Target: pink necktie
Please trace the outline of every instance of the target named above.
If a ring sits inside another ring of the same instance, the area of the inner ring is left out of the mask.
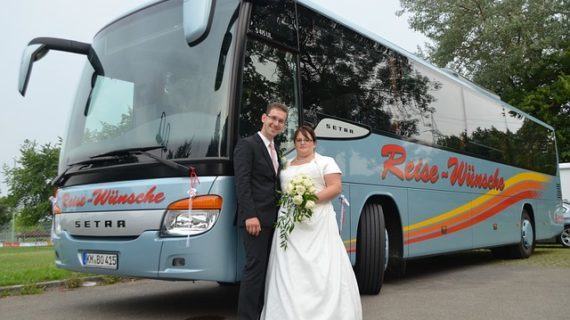
[[[276,175],[278,171],[278,166],[277,154],[272,141],[269,145],[270,152],[270,156],[274,167]]]

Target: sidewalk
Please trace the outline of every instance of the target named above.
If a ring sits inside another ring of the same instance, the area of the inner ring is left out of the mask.
[[[91,277],[71,278],[60,280],[35,283],[30,284],[16,285],[0,287],[0,298],[8,296],[21,295],[23,291],[29,290],[31,288],[40,293],[48,289],[57,288],[61,288],[72,289],[80,287],[88,287],[109,284],[125,281],[133,281],[136,279],[128,278],[118,278],[118,280],[109,276],[89,276]]]
[[[16,242],[0,241],[0,248],[3,247],[39,247],[48,246],[52,245],[51,242],[47,241],[23,242]]]

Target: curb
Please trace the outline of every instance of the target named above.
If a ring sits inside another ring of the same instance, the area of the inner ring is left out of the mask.
[[[13,295],[20,294],[24,288],[28,288],[32,286],[38,288],[40,288],[44,290],[50,288],[65,287],[66,282],[71,279],[67,279],[59,280],[43,282],[33,283],[20,285],[16,285],[0,287],[0,297],[9,295]],[[77,278],[82,284],[88,281],[103,282],[106,276],[93,276],[91,277],[87,277]],[[83,285],[79,285],[80,288]]]
[[[51,241],[45,241],[25,242],[16,242],[0,241],[0,248],[3,247],[43,247],[50,246],[52,245]]]

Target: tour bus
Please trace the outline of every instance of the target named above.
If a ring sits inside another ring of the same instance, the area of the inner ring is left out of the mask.
[[[239,283],[245,257],[236,221],[233,149],[238,139],[256,133],[261,126],[260,118],[269,102],[279,101],[289,106],[287,128],[280,138],[283,157],[294,157],[293,132],[301,124],[313,125],[318,137],[317,152],[334,158],[343,172],[343,197],[334,201],[338,226],[363,294],[379,293],[385,273],[401,274],[408,259],[488,247],[499,256],[526,258],[532,254],[536,240],[550,238],[562,232],[561,198],[556,144],[553,128],[501,101],[499,97],[448,70],[437,68],[335,14],[315,1],[156,0],[115,20],[97,33],[91,44],[53,38],[35,38],[24,51],[20,73],[19,91],[24,95],[33,63],[52,50],[86,55],[86,63],[78,85],[61,154],[53,206],[54,215],[52,237],[58,267],[78,272],[170,280],[208,280],[223,283]]]

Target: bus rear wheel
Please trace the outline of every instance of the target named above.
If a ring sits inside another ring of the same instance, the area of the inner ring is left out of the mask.
[[[523,209],[521,220],[521,239],[518,245],[511,247],[511,256],[514,258],[523,259],[527,258],[531,256],[533,252],[535,247],[534,230],[531,218],[527,211]]]
[[[364,208],[361,215],[357,231],[356,258],[355,272],[359,288],[361,294],[378,294],[381,289],[387,264],[387,252],[389,252],[388,243],[386,237],[387,233],[385,223],[382,206],[378,204],[367,204]]]

